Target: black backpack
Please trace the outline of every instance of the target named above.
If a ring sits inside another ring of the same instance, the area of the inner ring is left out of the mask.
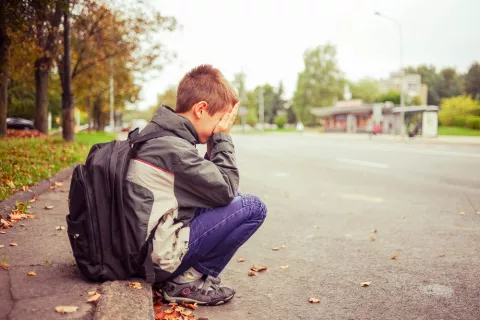
[[[76,166],[72,175],[69,197],[69,214],[66,219],[68,234],[76,264],[81,274],[90,281],[122,280],[134,277],[143,277],[152,284],[155,280],[155,273],[151,257],[152,249],[152,241],[156,230],[161,220],[151,232],[146,240],[139,238],[139,228],[136,228],[137,216],[127,216],[124,210],[123,199],[123,188],[130,160],[134,155],[139,145],[149,140],[169,135],[174,136],[171,132],[160,130],[140,136],[138,128],[129,133],[128,140],[122,141],[115,140],[111,142],[93,145],[89,153],[85,164]]]

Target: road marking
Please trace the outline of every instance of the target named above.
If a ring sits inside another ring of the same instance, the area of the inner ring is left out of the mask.
[[[365,195],[357,194],[342,194],[341,197],[352,200],[358,200],[370,202],[381,203],[385,201],[383,198],[377,197],[373,197]]]
[[[365,161],[352,159],[342,158],[337,158],[336,160],[339,162],[353,164],[371,167],[385,169],[391,167],[387,164],[380,163]]]

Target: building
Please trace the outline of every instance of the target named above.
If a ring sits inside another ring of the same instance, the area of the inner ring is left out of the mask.
[[[422,83],[421,75],[417,74],[405,74],[403,84],[404,93],[405,97],[405,103],[408,104],[412,101],[415,96],[420,98],[421,105],[426,105],[428,96],[428,86]],[[380,81],[380,91],[383,95],[389,91],[396,91],[400,92],[402,80],[401,72],[391,72],[389,79],[383,80]]]
[[[421,114],[419,123],[422,134],[426,136],[436,136],[437,132],[438,120],[437,114],[438,110],[438,106],[422,106],[396,107],[391,103],[365,104],[359,98],[354,100],[338,101],[334,106],[311,108],[311,113],[319,119],[323,127],[326,132],[341,132],[356,133],[369,132],[375,127],[379,133],[393,134],[400,135],[402,131],[406,130],[405,115]],[[423,126],[427,130],[421,130]]]

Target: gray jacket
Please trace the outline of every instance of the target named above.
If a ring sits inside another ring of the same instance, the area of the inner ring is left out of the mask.
[[[152,256],[154,265],[164,271],[171,273],[176,270],[187,251],[190,231],[189,224],[198,207],[216,207],[228,205],[236,195],[239,182],[239,176],[234,153],[234,146],[230,135],[223,133],[216,133],[211,137],[212,144],[211,159],[201,157],[195,147],[198,139],[197,134],[191,122],[168,107],[162,106],[141,134],[145,134],[159,130],[169,131],[173,134],[148,141],[141,146],[130,162],[125,189],[125,210],[134,213],[142,227],[141,234],[148,236],[159,220],[162,220],[155,233]]]

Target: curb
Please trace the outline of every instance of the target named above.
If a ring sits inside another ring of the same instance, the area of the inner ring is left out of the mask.
[[[7,216],[16,205],[16,201],[24,202],[32,199],[34,195],[39,195],[48,191],[50,186],[56,182],[64,181],[68,179],[72,174],[73,170],[76,165],[63,169],[56,174],[49,178],[41,181],[37,183],[37,184],[30,188],[30,191],[20,191],[15,193],[8,198],[0,202],[0,215]]]
[[[153,306],[152,291],[152,286],[144,281],[143,279],[133,279],[130,281],[135,281],[141,283],[142,287],[141,289],[135,289],[128,286],[128,281],[109,281],[102,284],[101,291],[102,295],[95,309],[93,320],[109,320],[113,319],[118,320],[154,320],[155,318]]]

